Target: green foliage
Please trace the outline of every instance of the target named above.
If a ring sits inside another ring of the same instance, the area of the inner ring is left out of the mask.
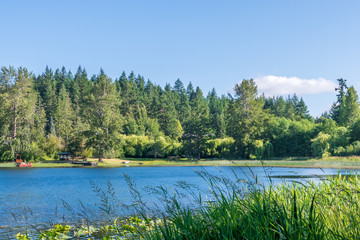
[[[212,158],[229,158],[233,156],[234,156],[233,152],[235,145],[234,147],[235,140],[232,138],[215,138],[217,139],[213,139],[207,140],[206,145],[206,151],[204,154],[204,156]]]
[[[166,84],[164,88],[149,81],[145,82],[143,77],[132,72],[128,75],[124,72],[114,81],[107,76],[103,70],[89,79],[84,68],[79,67],[75,75],[63,67],[54,71],[48,67],[37,77],[25,68],[2,67],[0,73],[0,161],[13,160],[16,154],[22,154],[25,160],[54,159],[59,151],[67,151],[79,157],[93,156],[99,158],[120,156],[149,157],[165,157],[171,155],[198,158],[204,157],[225,158],[253,158],[260,159],[276,157],[335,155],[357,154],[353,143],[360,140],[360,113],[357,93],[354,87],[347,87],[345,79],[338,79],[339,84],[337,100],[329,114],[324,114],[314,122],[303,99],[295,94],[287,97],[278,96],[272,97],[258,96],[256,84],[252,79],[243,81],[235,86],[235,96],[219,96],[213,88],[205,98],[200,88],[193,86],[191,81],[186,89],[178,78],[173,86]],[[320,132],[331,136],[327,141],[329,148],[324,152],[317,147],[320,140],[314,141]],[[126,139],[123,134],[131,138]]]
[[[43,148],[46,154],[52,158],[54,158],[53,159],[57,157],[57,153],[65,148],[64,147],[62,140],[51,134],[50,134],[44,144],[44,146]]]
[[[343,98],[342,104],[339,109],[339,124],[343,126],[350,126],[360,118],[360,110],[358,100],[358,96],[353,86],[352,86],[350,87],[349,87],[347,92],[345,96]]]
[[[38,238],[40,240],[55,240],[66,239],[71,238],[66,234],[68,234],[71,227],[68,225],[64,225],[56,224],[54,227],[54,228],[41,232],[41,233]]]
[[[299,121],[286,119],[287,118],[275,118],[269,130],[270,140],[273,145],[274,156],[282,157],[289,156],[312,156],[311,140],[316,136],[316,124],[313,122],[306,119],[303,119]]]
[[[26,232],[26,234],[24,234],[18,233],[16,237],[17,240],[31,240],[31,239]]]
[[[94,79],[94,87],[92,90],[89,100],[90,103],[87,109],[88,109],[87,115],[89,120],[90,128],[86,131],[87,141],[87,147],[91,147],[94,149],[94,153],[98,158],[100,163],[103,157],[109,157],[113,156],[115,147],[119,141],[120,133],[122,125],[122,117],[119,111],[119,106],[120,102],[113,84],[111,83],[111,79],[108,78],[102,70]]]
[[[0,161],[6,162],[4,161],[10,161],[14,159],[11,147],[7,141],[6,142],[4,137],[0,138]]]
[[[262,187],[249,183],[250,190],[246,192],[239,191],[238,180],[234,181],[227,178],[215,176],[200,172],[208,184],[211,191],[213,202],[203,202],[200,197],[195,212],[174,197],[170,199],[166,206],[167,211],[163,213],[166,217],[161,222],[157,222],[153,228],[144,235],[144,239],[315,239],[358,239],[360,235],[357,226],[360,219],[358,215],[359,203],[359,176],[342,177],[341,175],[316,184],[311,182],[306,184],[283,184],[275,186]]]
[[[6,140],[11,147],[13,156],[15,157],[15,155],[29,150],[32,142],[39,141],[39,132],[43,126],[37,121],[44,122],[36,114],[39,110],[41,113],[41,107],[37,104],[38,100],[37,93],[34,88],[33,81],[34,77],[32,73],[29,73],[27,69],[21,67],[17,69],[11,67],[7,68],[2,66],[0,74],[0,103],[1,101],[0,110],[1,125],[0,128],[0,135],[5,136]]]
[[[335,148],[334,153],[335,156],[345,156],[360,155],[360,142],[358,141],[356,141],[351,144],[346,146],[347,147],[339,147]]]
[[[226,135],[225,116],[226,100],[223,98],[218,98],[215,89],[211,89],[213,90],[208,94],[207,98],[209,103],[209,120],[210,128],[213,129],[217,138],[224,138]]]
[[[55,118],[55,124],[56,134],[59,138],[60,136],[64,141],[66,145],[69,141],[70,136],[73,130],[74,113],[72,107],[71,101],[68,93],[65,87],[65,85],[62,85],[60,89],[60,90],[56,107],[56,111],[54,116]]]
[[[312,142],[311,146],[312,146],[314,152],[314,156],[322,158],[323,157],[327,157],[330,155],[329,151],[330,147],[330,143],[329,142],[331,138],[332,137],[328,134],[325,134],[321,132],[320,132],[317,137],[311,140]]]
[[[264,144],[262,140],[255,140],[254,145],[254,150],[255,148],[254,154],[255,152],[256,159],[260,159],[261,160],[263,158],[265,150]]]
[[[239,156],[248,157],[254,150],[253,148],[257,139],[262,138],[264,133],[269,126],[271,118],[267,111],[263,109],[264,103],[262,98],[257,98],[257,88],[254,81],[251,79],[249,80],[243,80],[240,84],[236,84],[234,89],[236,94],[236,99],[232,100],[228,114],[229,127],[228,131],[230,136],[234,138],[236,142],[237,149]]]
[[[269,97],[267,98],[263,96],[264,104],[264,108],[270,110],[270,113],[278,117],[283,117],[294,120],[295,119],[299,120],[302,119],[312,119],[310,115],[306,105],[303,99],[301,98],[299,99],[295,93],[291,98],[290,96],[286,99],[285,99],[281,96],[273,97]]]
[[[190,86],[189,93],[191,110],[189,118],[184,122],[184,133],[182,137],[184,151],[186,155],[200,160],[201,156],[201,153],[204,149],[207,140],[212,137],[212,134],[209,127],[209,109],[206,101],[204,98],[200,88],[197,88],[195,93]]]
[[[350,142],[357,141],[359,141],[360,139],[360,119],[358,120],[354,123],[354,124],[350,126],[349,131]]]
[[[338,79],[339,84],[338,88],[335,89],[339,91],[338,96],[337,102],[333,104],[331,111],[331,116],[339,125],[344,126],[350,126],[360,118],[360,111],[359,107],[358,96],[353,86],[347,87],[346,80],[342,79]]]
[[[334,103],[333,104],[331,109],[330,114],[333,120],[335,120],[338,124],[340,121],[340,110],[343,106],[344,104],[344,100],[346,91],[348,88],[346,82],[347,80],[340,78],[341,79],[337,79],[339,85],[338,86],[335,90],[339,91],[338,92],[337,97],[337,101]]]
[[[122,142],[123,140],[122,150],[126,157],[152,157],[156,158],[159,157],[176,156],[180,154],[182,147],[181,143],[178,142],[166,137],[160,136],[154,139],[147,136],[143,136],[129,135],[131,136],[122,135]]]

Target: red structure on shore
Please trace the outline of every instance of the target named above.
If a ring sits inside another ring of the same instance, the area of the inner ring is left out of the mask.
[[[32,163],[27,163],[23,162],[22,158],[21,160],[21,155],[17,155],[16,158],[16,166],[19,167],[32,167]]]

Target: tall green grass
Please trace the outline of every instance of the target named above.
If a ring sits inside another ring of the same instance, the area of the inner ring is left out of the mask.
[[[214,201],[208,202],[200,202],[199,208],[193,209],[184,205],[174,197],[163,215],[162,221],[155,225],[152,230],[140,234],[145,239],[281,239],[360,239],[360,213],[360,204],[359,200],[360,194],[360,180],[357,175],[345,176],[338,176],[331,179],[325,180],[318,184],[310,182],[293,184],[285,183],[281,185],[271,185],[265,188],[258,184],[245,191],[239,191],[236,182],[232,182],[228,179],[222,179],[202,172],[201,176],[208,183]],[[223,189],[224,183],[228,189]]]

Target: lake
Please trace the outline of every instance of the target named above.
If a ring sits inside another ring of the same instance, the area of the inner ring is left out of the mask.
[[[195,171],[204,171],[216,175],[226,175],[235,180],[233,172],[240,178],[253,180],[252,175],[256,175],[259,180],[267,184],[268,180],[267,175],[271,176],[274,182],[298,180],[303,181],[310,179],[319,180],[316,176],[327,175],[335,175],[339,172],[346,174],[350,172],[349,170],[306,168],[290,168],[274,167],[270,168],[256,167],[129,167],[125,168],[29,168],[25,169],[11,168],[0,168],[0,235],[11,228],[28,224],[56,223],[66,221],[80,222],[84,219],[91,221],[103,221],[107,216],[101,208],[101,190],[106,192],[109,186],[113,189],[109,192],[113,193],[117,203],[115,214],[120,215],[132,214],[132,210],[121,206],[133,202],[133,196],[130,192],[124,174],[132,178],[136,186],[134,186],[143,197],[144,201],[148,203],[159,201],[146,190],[146,186],[157,186],[162,185],[172,189],[180,181],[185,181],[190,184],[194,184],[201,190],[206,191],[207,185]],[[98,189],[98,195],[94,190]]]

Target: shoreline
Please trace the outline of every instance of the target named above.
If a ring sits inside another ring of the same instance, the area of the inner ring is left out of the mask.
[[[317,168],[350,169],[360,169],[360,156],[352,156],[350,157],[332,157],[324,159],[316,159],[312,158],[306,159],[296,159],[290,158],[271,160],[229,160],[205,159],[198,161],[181,160],[175,161],[170,161],[163,159],[151,159],[147,158],[141,159],[130,158],[120,159],[103,159],[103,162],[97,164],[99,166],[83,166],[73,165],[69,163],[55,163],[50,161],[40,162],[34,162],[32,168],[113,168],[136,167],[191,167],[202,166],[206,167],[210,166],[217,167],[225,166],[240,167],[276,167],[299,168]],[[6,162],[4,163],[0,163],[0,168],[17,168],[14,162]],[[97,159],[90,159],[89,162],[97,162]]]

